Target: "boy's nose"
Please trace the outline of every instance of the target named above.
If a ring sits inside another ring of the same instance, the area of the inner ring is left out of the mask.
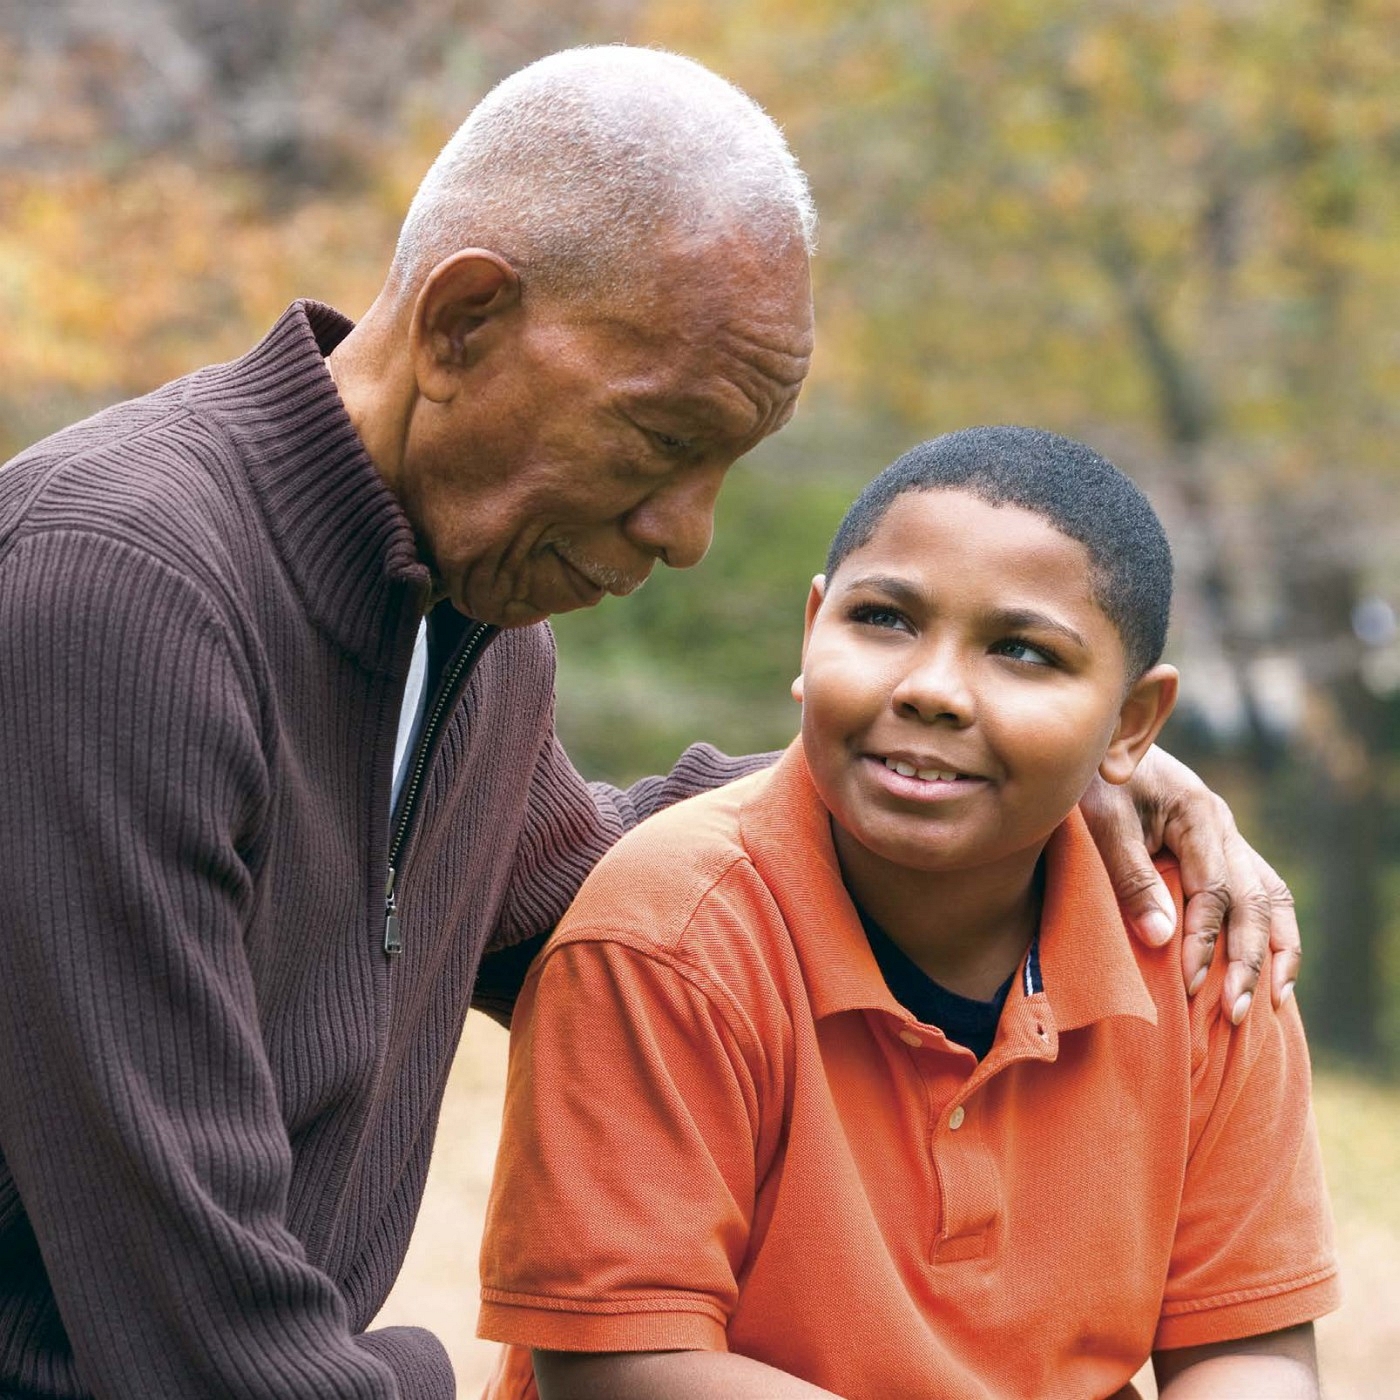
[[[923,657],[903,675],[892,694],[892,704],[903,714],[927,723],[944,722],[962,726],[971,722],[975,711],[975,700],[961,661],[951,648],[940,648]]]

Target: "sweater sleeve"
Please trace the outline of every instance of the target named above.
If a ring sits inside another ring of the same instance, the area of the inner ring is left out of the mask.
[[[257,698],[246,661],[209,601],[189,580],[137,549],[98,535],[55,532],[23,537],[0,560],[0,834],[10,888],[0,908],[0,1147],[37,1243],[82,1389],[98,1397],[314,1397],[445,1400],[454,1393],[449,1363],[435,1338],[403,1328],[361,1339],[351,1336],[345,1303],[331,1279],[309,1263],[285,1216],[293,1159],[263,1041],[243,937],[253,911],[256,851],[270,796]]]
[[[733,758],[704,742],[687,747],[668,775],[647,777],[624,789],[581,778],[552,728],[531,778],[524,825],[515,856],[508,896],[489,949],[479,968],[471,1004],[507,1026],[527,969],[594,866],[623,833],[669,805],[770,765],[779,755],[770,753]]]

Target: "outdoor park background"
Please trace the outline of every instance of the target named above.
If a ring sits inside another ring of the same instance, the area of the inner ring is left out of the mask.
[[[824,221],[815,273],[820,346],[798,419],[733,473],[709,559],[691,574],[656,578],[638,597],[560,620],[560,728],[585,773],[624,781],[662,766],[696,736],[735,751],[781,746],[796,722],[789,698],[805,589],[846,500],[890,456],[930,434],[975,422],[1029,421],[1087,439],[1143,482],[1169,525],[1180,567],[1171,656],[1184,668],[1184,701],[1165,742],[1220,790],[1298,895],[1307,954],[1299,992],[1318,1066],[1317,1105],[1336,1208],[1348,1303],[1319,1329],[1332,1400],[1392,1394],[1400,1323],[1400,484],[1400,6],[1395,0],[580,0],[566,7],[511,0],[0,0],[0,459],[74,417],[250,346],[295,295],[314,295],[357,316],[372,298],[412,189],[450,129],[495,79],[544,52],[583,40],[658,43],[701,58],[754,94],[780,120],[812,180]],[[505,1037],[473,1016],[450,1091],[420,1236],[385,1316],[435,1325],[454,1349],[469,1395],[486,1356],[472,1341],[476,1234],[495,1128]]]

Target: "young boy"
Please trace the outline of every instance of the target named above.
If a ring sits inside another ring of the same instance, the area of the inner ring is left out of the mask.
[[[919,447],[881,473],[850,509],[808,599],[801,674],[802,733],[775,768],[669,810],[627,837],[600,864],[532,973],[516,1011],[504,1130],[483,1252],[482,1335],[510,1343],[488,1395],[521,1399],[543,1399],[835,1396],[884,1400],[1133,1396],[1131,1378],[1150,1354],[1163,1396],[1316,1396],[1311,1321],[1338,1302],[1328,1211],[1310,1111],[1308,1058],[1295,1006],[1259,998],[1233,1034],[1214,994],[1186,999],[1172,949],[1151,951],[1125,938],[1110,884],[1075,806],[1095,774],[1125,783],[1173,708],[1178,676],[1160,661],[1172,591],[1169,545],[1138,488],[1086,447],[1038,430],[992,427],[956,433]]]

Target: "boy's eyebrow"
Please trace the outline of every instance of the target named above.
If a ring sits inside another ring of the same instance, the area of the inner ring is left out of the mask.
[[[1008,609],[995,612],[992,616],[999,626],[1012,630],[1028,630],[1049,631],[1064,637],[1081,649],[1087,649],[1088,644],[1077,630],[1065,623],[1045,613],[1031,609]]]
[[[1035,630],[1057,634],[1081,649],[1088,649],[1088,643],[1076,629],[1049,614],[1031,608],[1006,608],[989,613],[989,620],[997,627],[1010,631]],[[868,589],[884,593],[894,601],[905,606],[913,606],[925,603],[922,593],[907,581],[896,576],[873,574],[854,578],[845,586],[849,589]]]
[[[912,605],[923,601],[923,594],[905,580],[896,576],[872,574],[854,578],[843,584],[847,590],[868,589],[886,594],[895,601],[907,605]]]

